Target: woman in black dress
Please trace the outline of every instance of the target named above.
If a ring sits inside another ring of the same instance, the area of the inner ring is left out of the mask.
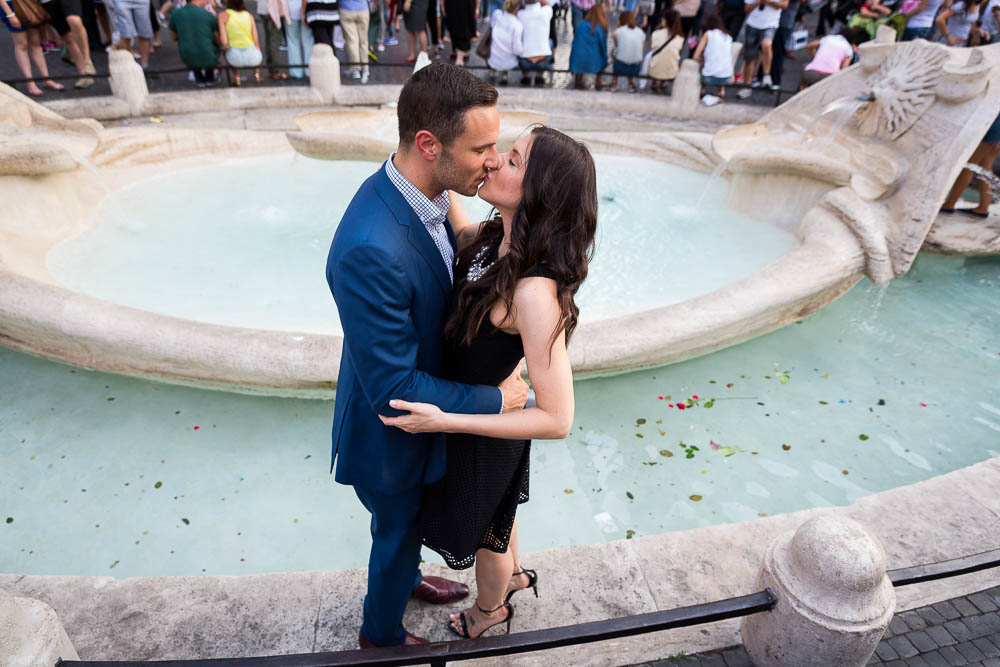
[[[410,432],[448,432],[447,469],[443,478],[425,488],[421,519],[424,544],[441,554],[450,567],[461,570],[475,564],[479,597],[469,610],[452,616],[449,628],[462,637],[478,637],[488,628],[506,621],[508,632],[513,611],[509,598],[517,591],[531,586],[537,595],[537,573],[521,568],[517,555],[516,507],[528,499],[529,438],[565,438],[572,426],[574,406],[572,375],[565,344],[577,324],[578,310],[573,297],[586,276],[596,231],[597,201],[595,167],[587,147],[552,128],[537,127],[501,157],[500,166],[487,175],[478,195],[494,206],[497,216],[485,222],[470,225],[457,205],[449,213],[458,241],[452,311],[444,331],[447,348],[444,377],[453,381],[494,386],[517,370],[524,357],[538,406],[500,415],[468,415],[443,413],[434,405],[393,400],[389,405],[410,414],[381,420]]]

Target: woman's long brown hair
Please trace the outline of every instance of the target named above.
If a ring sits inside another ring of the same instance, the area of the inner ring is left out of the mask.
[[[573,298],[588,273],[588,264],[593,253],[597,219],[596,171],[592,157],[585,145],[556,130],[538,125],[532,131],[533,141],[528,152],[522,184],[522,200],[511,221],[509,251],[494,263],[480,280],[467,282],[458,293],[454,309],[445,326],[445,337],[467,344],[471,342],[496,303],[503,303],[508,314],[514,315],[513,299],[517,283],[528,270],[540,267],[556,281],[561,318],[550,340],[554,343],[560,332],[565,331],[567,343],[577,324],[579,310]],[[466,271],[474,256],[487,243],[498,245],[503,235],[503,224],[498,216],[482,226],[475,242],[468,245],[458,256],[459,271]]]

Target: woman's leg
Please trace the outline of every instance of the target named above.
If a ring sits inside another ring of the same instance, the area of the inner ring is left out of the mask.
[[[27,29],[28,52],[30,57],[41,76],[44,80],[43,85],[48,88],[56,90],[63,90],[65,86],[48,78],[49,74],[43,51],[41,47],[41,32],[36,28]]]
[[[407,29],[407,43],[409,51],[408,60],[412,62],[416,57],[416,50],[418,38],[417,39],[417,34]],[[420,34],[424,34],[424,39],[426,40],[425,32]]]
[[[507,552],[500,554],[484,549],[477,550],[476,563],[477,597],[475,603],[465,613],[467,630],[471,636],[478,636],[487,628],[506,619],[509,612],[502,606],[513,570],[513,560],[509,546]],[[462,622],[459,614],[451,614],[450,618],[453,626],[457,632],[462,632]],[[492,613],[483,613],[480,609],[489,611],[493,609]]]
[[[956,180],[946,200],[942,206],[943,209],[954,209],[958,200],[971,183],[973,176],[972,170],[967,169],[963,169]],[[981,166],[988,154],[991,144],[980,143],[975,150],[967,162]]]
[[[26,32],[20,32],[16,33],[10,33],[13,39],[14,47],[14,56],[18,66],[25,78],[32,78],[31,64],[28,52],[28,38]],[[33,82],[27,82],[27,89],[30,95],[41,96],[44,92]]]

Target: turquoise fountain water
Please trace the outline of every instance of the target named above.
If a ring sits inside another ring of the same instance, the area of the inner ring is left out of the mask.
[[[1000,259],[958,259],[921,256],[910,273],[883,289],[864,281],[844,297],[803,322],[721,352],[673,366],[577,383],[574,433],[566,441],[537,443],[533,450],[531,498],[521,514],[522,550],[591,543],[746,519],[816,506],[843,505],[863,495],[922,480],[1000,454],[1000,390],[995,380],[1000,368]],[[328,472],[332,402],[255,397],[183,388],[73,368],[0,349],[0,455],[5,464],[0,489],[0,571],[21,573],[137,575],[236,574],[365,566],[368,518],[350,489],[335,484]]]
[[[376,163],[310,160],[294,154],[219,168],[194,169],[169,176],[169,188],[162,179],[142,182],[110,197],[98,212],[98,223],[80,235],[57,246],[48,256],[48,269],[57,280],[78,291],[126,305],[200,321],[246,327],[322,333],[340,333],[339,320],[323,276],[327,250],[338,221],[356,189],[380,165]],[[690,205],[691,193],[705,190],[705,175],[651,160],[603,156],[597,158],[600,205],[598,248],[590,275],[579,295],[583,321],[596,320],[677,302],[718,289],[752,273],[796,246],[796,239],[775,228],[731,213],[723,207],[725,183],[715,181],[710,187],[713,202],[699,207]],[[490,207],[479,199],[468,199],[470,215],[484,220]]]

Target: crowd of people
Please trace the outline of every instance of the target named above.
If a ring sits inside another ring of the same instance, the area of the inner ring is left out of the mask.
[[[167,30],[197,86],[213,85],[220,66],[233,68],[235,85],[241,85],[240,70],[252,71],[255,81],[262,81],[261,68],[274,80],[305,78],[313,44],[328,43],[348,67],[350,77],[368,83],[370,66],[405,33],[408,64],[424,51],[434,60],[448,56],[457,65],[468,65],[473,49],[487,63],[490,81],[507,86],[510,72],[518,73],[521,86],[546,85],[546,73],[554,69],[559,35],[570,33],[568,66],[575,86],[618,89],[620,80],[634,93],[647,84],[654,93],[668,92],[684,56],[700,62],[705,105],[724,101],[727,86],[738,84],[738,97],[750,97],[753,87],[780,89],[787,59],[804,50],[809,59],[798,86],[805,87],[852,64],[859,44],[872,38],[880,26],[890,26],[901,40],[924,38],[955,46],[986,44],[1000,38],[1000,0],[625,0],[256,0],[253,8],[239,0],[0,0],[4,22],[13,37],[15,60],[28,82],[27,93],[38,96],[64,87],[50,78],[43,54],[56,46],[78,70],[77,89],[94,85],[91,48],[130,50],[144,69],[149,68],[150,54],[160,47],[159,32]],[[810,11],[818,14],[812,42],[804,20]],[[559,20],[568,20],[570,30],[559,30]]]

